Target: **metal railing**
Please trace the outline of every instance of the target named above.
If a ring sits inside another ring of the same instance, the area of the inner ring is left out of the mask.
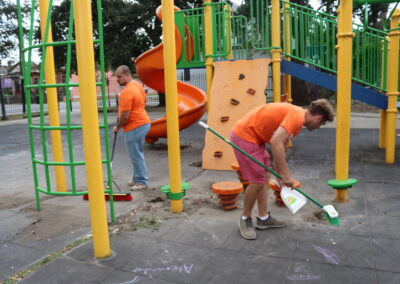
[[[284,5],[283,12],[285,16],[283,18],[283,27],[289,27],[289,31],[284,29],[284,32],[289,32],[290,42],[281,44],[290,46],[290,52],[283,52],[284,55],[318,68],[325,71],[336,73],[337,71],[336,49],[337,41],[336,37],[337,31],[337,17],[286,1],[281,1]],[[353,80],[364,85],[372,87],[382,91],[386,91],[387,50],[388,44],[387,37],[388,33],[361,25],[357,24],[353,24],[353,32],[355,36],[353,42],[353,51],[352,74]]]

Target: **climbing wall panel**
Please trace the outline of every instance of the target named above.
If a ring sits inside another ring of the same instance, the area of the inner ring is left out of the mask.
[[[210,101],[207,124],[219,133],[228,139],[230,139],[231,130],[234,124],[248,112],[256,107],[266,103],[266,97],[264,92],[267,87],[268,73],[268,66],[271,60],[264,58],[263,59],[228,61],[222,61],[214,62],[214,77],[212,83]],[[207,130],[205,140],[205,146],[202,153],[202,169],[225,170],[232,170],[231,165],[236,160],[233,152],[232,147]]]

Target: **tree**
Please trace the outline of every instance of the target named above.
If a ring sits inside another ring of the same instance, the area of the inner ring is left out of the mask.
[[[19,49],[19,40],[18,42],[19,34],[18,23],[17,10],[17,6],[14,1],[6,0],[0,0],[0,53],[0,59],[4,59],[9,58],[13,55],[15,51]],[[25,7],[21,12],[26,12]]]
[[[121,64],[131,66],[131,58],[136,57],[150,48],[155,46],[161,42],[162,28],[161,23],[156,17],[155,12],[161,1],[156,0],[140,0],[136,1],[114,0],[104,0],[102,3],[102,23],[105,54],[105,60],[106,68],[114,69]],[[53,41],[66,41],[68,34],[68,25],[71,1],[65,0],[53,7],[52,18]],[[67,50],[65,46],[54,48],[56,60],[56,68],[60,68],[65,66]],[[174,4],[182,9],[195,8],[203,2],[199,0],[186,1],[179,0]],[[92,9],[93,21],[93,32],[96,38],[99,34],[97,6],[95,1],[93,1]],[[96,62],[99,63],[99,46],[95,44],[96,56]],[[76,70],[76,60],[72,60],[72,70]],[[36,31],[36,37],[40,39],[40,31]],[[75,51],[73,47],[72,59],[75,59]]]

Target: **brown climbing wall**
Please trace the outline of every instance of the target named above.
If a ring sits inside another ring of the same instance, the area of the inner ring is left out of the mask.
[[[216,131],[228,139],[230,139],[230,135],[233,125],[249,111],[266,102],[266,98],[264,92],[267,87],[268,71],[268,66],[271,59],[263,59],[228,61],[220,61],[214,63],[214,76],[211,88],[211,96],[207,124]],[[206,132],[205,145],[202,155],[202,169],[227,170],[232,170],[231,165],[236,159],[233,152],[232,147],[213,134],[208,131]]]

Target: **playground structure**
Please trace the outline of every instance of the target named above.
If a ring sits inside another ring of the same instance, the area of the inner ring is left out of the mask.
[[[206,95],[201,89],[182,82],[177,81],[178,96],[179,130],[185,129],[200,119],[206,110]],[[163,43],[160,43],[158,46],[140,55],[135,61],[135,65],[137,74],[144,84],[162,93],[165,93],[164,76],[163,47]],[[154,142],[158,140],[158,138],[167,138],[166,116],[162,118],[152,121],[150,130],[146,137],[146,142]],[[193,42],[190,34],[186,34],[182,37],[179,30],[175,29],[175,36],[176,58],[179,59],[182,54],[183,44],[188,48],[193,49]],[[158,18],[162,21],[162,10],[160,5],[156,12]],[[191,54],[187,53],[189,61]]]
[[[399,31],[398,24],[400,13],[394,9],[390,16],[391,24],[390,30],[382,31],[352,22],[352,1],[342,1],[337,11],[338,17],[285,1],[274,0],[270,1],[251,0],[249,4],[250,10],[250,19],[233,15],[228,4],[223,2],[213,3],[205,0],[204,7],[176,12],[177,23],[181,30],[185,24],[193,34],[194,50],[185,50],[190,56],[182,55],[177,68],[184,68],[204,66],[208,69],[214,60],[214,66],[228,64],[228,60],[249,59],[249,49],[265,53],[272,60],[273,86],[273,101],[278,102],[283,94],[291,103],[291,75],[298,78],[337,92],[336,166],[335,164],[336,179],[327,182],[336,189],[336,200],[343,202],[348,200],[347,189],[358,181],[348,177],[349,166],[351,98],[355,99],[381,109],[381,124],[379,142],[379,147],[386,149],[386,163],[395,163],[396,117],[398,105],[398,81]],[[214,115],[213,106],[217,104],[220,111],[224,98],[213,94],[212,86],[207,89],[209,108],[209,122],[217,131],[222,132],[227,129],[224,120],[216,123],[210,119]],[[207,149],[209,142],[206,138],[206,155],[203,160],[223,157],[223,152],[216,147],[211,150]],[[211,10],[211,36],[207,36],[207,9]],[[284,74],[284,90],[281,92],[281,73]],[[229,169],[231,162],[225,162],[223,169]],[[179,23],[182,12],[185,16],[183,23]],[[222,84],[217,79],[211,83]],[[225,100],[225,106],[229,105],[229,100]],[[375,1],[361,1],[367,4]],[[353,68],[348,67],[351,61]],[[231,125],[235,120],[229,120]]]
[[[171,206],[174,212],[182,211],[182,203],[178,130],[193,123],[202,116],[206,101],[202,92],[186,84],[176,86],[176,68],[206,68],[209,117],[213,115],[212,108],[220,99],[212,94],[213,65],[225,65],[228,60],[249,60],[250,48],[265,54],[271,58],[273,79],[273,101],[281,101],[281,71],[284,75],[284,95],[291,102],[290,79],[294,76],[337,92],[337,124],[336,179],[329,182],[337,191],[337,201],[347,201],[347,189],[357,181],[348,178],[350,131],[350,96],[381,109],[381,124],[379,147],[386,148],[386,163],[394,163],[394,157],[398,87],[398,63],[399,41],[398,23],[400,14],[396,11],[391,16],[391,28],[385,32],[352,23],[352,2],[344,2],[339,5],[339,18],[285,1],[274,0],[270,1],[250,0],[250,19],[233,15],[230,6],[224,2],[212,3],[208,0],[199,8],[174,12],[172,2],[165,0],[162,12],[164,39],[164,45],[149,51],[137,58],[138,73],[151,88],[165,79],[165,86],[156,86],[167,94],[167,114],[170,119],[151,137],[154,142],[158,137],[168,137],[171,187]],[[99,38],[93,41],[92,33],[90,1],[71,1],[68,38],[66,42],[53,42],[51,35],[51,13],[52,1],[43,0],[39,1],[42,31],[42,43],[35,45],[33,41],[35,7],[36,1],[32,3],[31,20],[27,46],[25,48],[22,29],[21,6],[18,0],[22,59],[26,94],[28,98],[32,89],[39,90],[41,111],[39,125],[34,125],[30,111],[30,99],[27,98],[29,131],[37,206],[40,210],[39,194],[68,195],[81,195],[89,193],[95,252],[96,258],[109,255],[102,169],[103,162],[108,176],[106,192],[112,194],[112,188],[108,134],[107,111],[103,112],[103,123],[98,124],[95,86],[101,86],[103,94],[103,108],[107,109],[105,97],[104,49],[102,39],[101,0],[96,1],[99,18]],[[79,85],[69,83],[71,50],[75,44],[82,91],[82,125],[72,124],[67,107],[65,125],[60,124],[55,87],[66,88],[66,97],[68,101],[70,87]],[[67,47],[66,83],[55,84],[53,46],[63,46]],[[42,49],[42,58],[39,84],[33,85],[29,83],[32,49]],[[85,161],[76,161],[74,156],[72,131],[81,131],[83,136]],[[86,165],[88,191],[81,191],[76,188],[75,167]],[[94,68],[93,43],[100,45],[101,82],[95,82]],[[197,114],[190,113],[188,122],[181,126],[177,116],[192,109],[200,110]],[[46,187],[41,187],[37,167],[43,165]],[[64,162],[62,132],[66,135],[68,162]],[[46,133],[50,133],[53,156],[52,161],[48,154]],[[65,166],[70,167],[71,191],[67,190]],[[49,107],[49,122],[45,120],[43,104],[46,96]],[[57,192],[53,190],[50,168],[54,167]],[[100,149],[100,128],[103,132],[103,158]],[[164,62],[165,75],[161,75],[161,68],[153,63]],[[159,68],[157,80],[151,80],[150,74]],[[38,138],[43,152],[37,153],[35,143]],[[110,211],[113,219],[113,203],[110,197]],[[177,93],[181,94],[181,102],[178,107]],[[71,37],[75,25],[76,40]],[[348,65],[353,61],[353,71]],[[263,93],[250,87],[257,94]],[[283,38],[280,31],[283,27]],[[229,104],[233,100],[225,100]],[[174,17],[177,30],[174,27]]]

